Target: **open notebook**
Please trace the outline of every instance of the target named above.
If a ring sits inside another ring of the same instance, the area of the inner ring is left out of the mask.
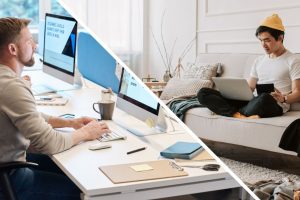
[[[135,163],[115,165],[101,166],[98,168],[114,183],[124,183],[129,182],[149,180],[167,178],[183,176],[187,176],[189,174],[174,162],[167,160],[158,160],[156,161],[151,161]]]

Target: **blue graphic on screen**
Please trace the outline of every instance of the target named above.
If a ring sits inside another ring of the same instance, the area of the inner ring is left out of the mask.
[[[72,73],[74,72],[74,65],[76,45],[76,33],[77,29],[76,22],[74,21],[61,18],[51,17],[53,16],[46,16],[45,27],[44,62],[49,64],[53,67],[58,68],[64,71]]]
[[[75,55],[75,43],[76,37],[74,33],[73,32],[70,36],[72,48],[72,52],[73,54],[71,55]]]
[[[154,109],[157,109],[157,104],[158,104],[157,100],[150,95],[149,92],[146,91],[129,73],[124,70],[124,72],[121,85],[120,92],[121,93],[125,95]]]

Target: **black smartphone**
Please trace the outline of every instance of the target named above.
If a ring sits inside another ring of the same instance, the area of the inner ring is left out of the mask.
[[[272,83],[268,83],[270,84],[257,84],[256,87],[257,93],[258,95],[264,93],[270,93],[275,91],[274,86],[274,84]]]

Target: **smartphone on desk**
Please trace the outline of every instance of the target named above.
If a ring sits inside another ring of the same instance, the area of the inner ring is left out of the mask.
[[[272,83],[268,83],[270,84],[257,84],[256,86],[257,94],[259,95],[263,93],[270,93],[275,91],[274,86],[274,84]]]

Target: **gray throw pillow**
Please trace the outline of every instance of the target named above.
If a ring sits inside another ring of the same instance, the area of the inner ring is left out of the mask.
[[[170,79],[167,84],[162,93],[160,97],[163,100],[168,100],[175,97],[187,96],[191,96],[196,95],[200,88],[205,87],[210,87],[210,89],[213,85],[213,82],[209,80],[203,80],[196,78],[186,79],[182,79],[175,77],[171,79]]]
[[[219,63],[213,64],[204,64],[198,63],[200,64],[195,63],[197,64],[192,64],[189,66],[188,66],[183,75],[183,79],[187,79],[194,78],[205,80],[212,80],[212,77],[216,77],[217,76],[218,64]]]

